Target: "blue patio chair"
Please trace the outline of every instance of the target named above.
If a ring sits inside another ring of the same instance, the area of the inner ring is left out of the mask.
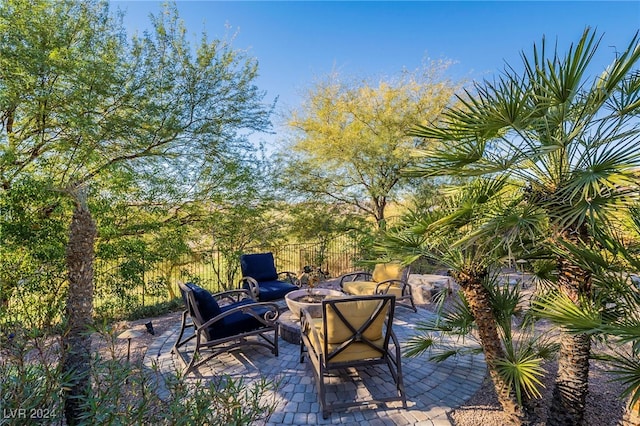
[[[266,253],[250,254],[243,254],[240,259],[242,275],[240,282],[240,286],[249,291],[254,299],[262,302],[278,300],[282,299],[287,293],[298,289],[296,274],[291,272],[277,272],[273,255],[270,251]]]
[[[279,307],[273,303],[259,303],[251,299],[248,290],[239,289],[213,294],[202,288],[192,283],[178,283],[186,308],[182,315],[182,323],[179,335],[172,349],[172,353],[177,354],[185,366],[183,374],[187,374],[218,354],[243,346],[249,345],[265,347],[278,357],[278,327],[277,320],[280,314]],[[195,348],[189,361],[179,349],[195,338]],[[194,327],[194,333],[184,338],[186,329]],[[209,354],[201,354],[201,350],[211,350]]]

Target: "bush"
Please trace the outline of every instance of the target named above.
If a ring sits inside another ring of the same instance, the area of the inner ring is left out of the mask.
[[[2,390],[0,397],[0,406],[3,410],[0,424],[20,424],[35,423],[39,421],[49,424],[61,419],[62,395],[62,383],[67,382],[56,362],[59,355],[59,345],[55,344],[55,338],[46,338],[40,333],[28,333],[23,330],[16,330],[0,336],[0,375],[3,379]]]
[[[273,396],[269,396],[269,391],[276,388],[278,384],[264,378],[252,384],[248,384],[241,378],[222,377],[214,381],[207,382],[189,380],[178,373],[171,375],[162,375],[157,367],[149,368],[140,363],[130,363],[113,355],[117,352],[113,346],[107,349],[107,357],[97,353],[93,358],[91,366],[92,390],[83,402],[83,417],[80,424],[93,425],[141,425],[145,424],[164,425],[245,425],[265,422],[275,409],[276,404]],[[0,375],[3,379],[3,390],[0,401],[5,414],[0,424],[19,425],[28,423],[63,424],[63,402],[62,391],[67,380],[62,375],[57,363],[60,356],[60,345],[51,345],[51,337],[46,343],[40,336],[14,335],[10,338],[3,336],[0,352]],[[111,336],[110,341],[115,342],[115,337]]]

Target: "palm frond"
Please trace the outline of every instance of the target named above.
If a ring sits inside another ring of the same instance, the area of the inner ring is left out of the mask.
[[[542,358],[538,358],[533,356],[520,353],[516,353],[514,358],[502,359],[496,361],[496,366],[497,370],[500,375],[510,387],[514,389],[518,402],[522,403],[522,397],[523,391],[530,398],[538,398],[542,396],[540,390],[544,386],[540,379],[546,372],[542,366]]]
[[[539,317],[548,319],[557,324],[562,326],[567,330],[574,333],[578,333],[597,334],[602,333],[604,324],[600,312],[592,307],[588,301],[583,300],[579,307],[565,295],[560,293],[550,293],[533,299],[531,303],[531,308],[535,315]]]
[[[442,362],[451,357],[482,353],[482,347],[474,340],[463,340],[453,341],[440,335],[429,333],[423,333],[411,337],[405,344],[405,349],[402,354],[407,357],[416,357],[428,354],[431,361],[438,362]]]
[[[406,346],[403,355],[407,357],[416,357],[422,355],[426,352],[430,351],[432,347],[438,343],[439,339],[435,338],[432,334],[428,333],[423,333],[412,336],[406,343]]]
[[[506,339],[511,339],[511,325],[513,317],[520,313],[520,304],[522,297],[519,285],[512,286],[508,282],[504,283],[499,283],[495,275],[486,279],[484,284],[489,292],[492,308],[496,321],[499,325]]]
[[[614,376],[614,380],[623,383],[625,387],[621,395],[623,398],[630,397],[630,404],[633,405],[640,401],[640,358],[638,358],[637,354],[628,354],[620,353],[615,356],[610,358],[609,361],[612,366],[610,373]]]

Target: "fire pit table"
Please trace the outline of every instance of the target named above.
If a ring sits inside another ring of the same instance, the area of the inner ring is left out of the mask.
[[[314,288],[312,289],[305,289],[295,290],[287,294],[284,298],[290,311],[282,313],[279,318],[280,328],[280,334],[283,340],[293,344],[299,344],[300,338],[300,315],[301,309],[307,309],[313,317],[322,317],[322,300],[328,296],[337,297],[345,295],[341,291],[323,288]]]

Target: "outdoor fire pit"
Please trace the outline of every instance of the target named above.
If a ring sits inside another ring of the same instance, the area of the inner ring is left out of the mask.
[[[285,296],[285,300],[289,309],[295,318],[299,318],[301,309],[307,309],[313,317],[322,317],[321,302],[328,296],[341,296],[344,294],[337,290],[321,288],[312,288],[310,289],[305,289],[295,290],[289,293]]]

